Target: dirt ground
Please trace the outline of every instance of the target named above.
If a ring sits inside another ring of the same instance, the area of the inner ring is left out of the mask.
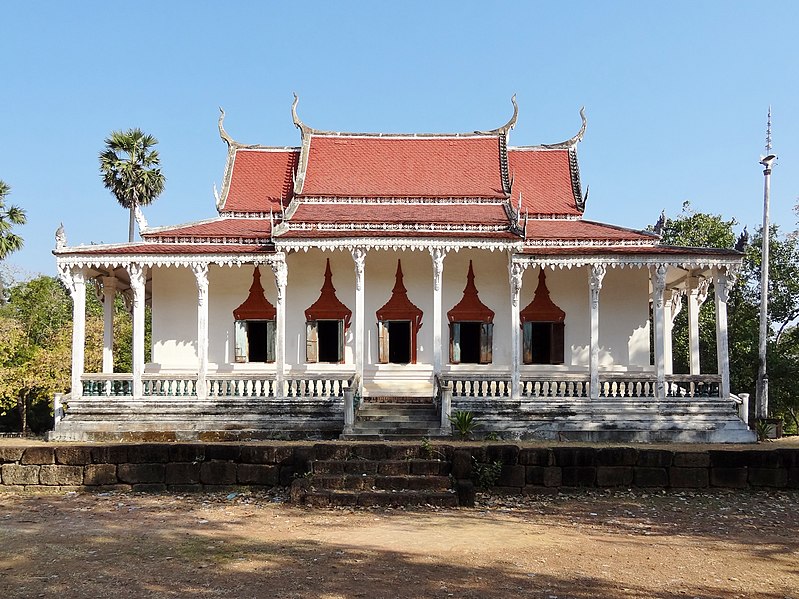
[[[308,509],[287,505],[282,492],[246,492],[225,494],[155,495],[112,493],[63,493],[52,496],[0,494],[0,597],[135,598],[147,597],[326,598],[438,597],[447,598],[527,597],[548,599],[758,597],[768,599],[799,598],[799,492],[588,492],[574,496],[518,497],[479,496],[476,509]]]

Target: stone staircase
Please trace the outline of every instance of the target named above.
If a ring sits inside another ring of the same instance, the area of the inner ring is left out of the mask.
[[[441,437],[440,415],[432,399],[413,397],[406,398],[393,397],[367,398],[357,411],[352,433],[340,437],[347,440],[406,440]]]
[[[433,451],[425,458],[420,446],[390,446],[375,444],[341,446],[338,452],[325,459],[317,459],[310,463],[310,471],[304,476],[293,481],[291,489],[292,502],[315,507],[342,506],[409,506],[428,505],[444,507],[455,507],[459,505],[458,495],[454,489],[450,475],[451,463],[443,455],[437,457]]]

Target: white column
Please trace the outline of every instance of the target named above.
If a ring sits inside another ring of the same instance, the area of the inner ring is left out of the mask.
[[[360,382],[354,392],[358,393],[363,383],[364,361],[364,349],[365,345],[364,332],[364,318],[365,282],[364,278],[366,250],[362,248],[356,248],[351,251],[355,266],[356,284],[355,319],[355,333],[354,338],[355,368],[357,377]]]
[[[524,269],[524,265],[520,263],[510,262],[509,267],[510,288],[511,302],[511,343],[512,347],[511,362],[511,399],[520,399],[521,395],[520,380],[521,356],[520,313],[520,296],[522,285]]]
[[[727,303],[730,289],[734,281],[733,275],[726,269],[716,268],[714,274],[715,303],[716,313],[716,332],[718,372],[721,377],[720,398],[730,398],[730,379],[728,355],[728,334]]]
[[[652,296],[654,331],[654,353],[656,373],[656,397],[662,399],[666,397],[665,374],[665,333],[666,329],[665,320],[665,291],[667,266],[659,265],[652,269],[651,274],[653,291]]]
[[[442,366],[442,289],[443,264],[446,252],[439,248],[430,249],[433,265],[433,284],[434,290],[433,303],[434,307],[433,316],[433,333],[434,375],[437,376],[441,374]]]
[[[72,363],[71,378],[71,395],[73,399],[80,398],[83,392],[82,379],[84,365],[85,343],[85,275],[83,269],[75,267],[71,268],[59,267],[59,277],[68,289],[73,301]]]
[[[207,381],[208,369],[208,316],[209,312],[208,299],[209,294],[208,271],[208,264],[192,264],[191,269],[195,276],[198,292],[197,317],[197,336],[198,370],[196,392],[198,399],[206,399],[208,395]]]
[[[102,372],[108,374],[113,372],[114,359],[113,352],[114,324],[114,305],[116,294],[116,287],[117,279],[113,276],[105,276],[101,278],[103,297],[102,295],[104,317],[103,344]]]
[[[683,292],[678,289],[670,289],[667,293],[668,300],[665,304],[665,324],[664,347],[664,364],[665,374],[673,374],[673,326],[675,320],[682,308],[682,300]]]
[[[689,278],[688,305],[689,336],[690,360],[690,375],[699,375],[701,371],[699,345],[699,311],[707,296],[709,289],[709,279],[703,277],[693,276]]]
[[[127,267],[130,279],[130,285],[133,293],[132,302],[133,337],[132,350],[133,398],[141,398],[143,394],[142,376],[144,371],[145,309],[145,269],[142,265],[133,263]]]
[[[599,334],[600,330],[599,321],[599,305],[600,293],[607,266],[604,264],[596,264],[591,266],[589,273],[590,324],[590,348],[589,361],[590,387],[589,389],[591,398],[599,398],[600,394],[599,369]]]
[[[284,393],[285,357],[285,305],[287,281],[287,266],[285,254],[277,253],[271,265],[274,273],[277,291],[276,316],[275,357],[276,379],[276,397],[282,397]]]

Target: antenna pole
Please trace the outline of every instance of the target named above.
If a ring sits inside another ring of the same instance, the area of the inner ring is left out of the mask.
[[[759,363],[756,394],[756,415],[758,419],[768,418],[768,382],[766,358],[768,326],[768,300],[770,224],[769,219],[770,187],[770,181],[772,170],[772,163],[776,157],[771,152],[771,108],[769,105],[765,151],[766,155],[760,162],[764,167],[764,198],[762,238],[761,285],[759,345]]]

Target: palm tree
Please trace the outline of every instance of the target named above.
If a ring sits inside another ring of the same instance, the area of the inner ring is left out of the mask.
[[[104,185],[116,198],[121,205],[130,210],[129,231],[129,241],[134,241],[134,223],[136,206],[148,205],[163,192],[165,178],[159,167],[160,161],[157,150],[151,148],[159,142],[153,135],[144,134],[138,127],[127,131],[113,131],[105,141],[106,148],[99,156],[101,173]]]
[[[20,249],[23,245],[23,239],[12,231],[13,225],[22,225],[26,223],[27,219],[25,211],[18,207],[13,205],[6,207],[5,200],[10,191],[10,187],[4,181],[0,180],[0,260],[4,259],[11,253]]]

